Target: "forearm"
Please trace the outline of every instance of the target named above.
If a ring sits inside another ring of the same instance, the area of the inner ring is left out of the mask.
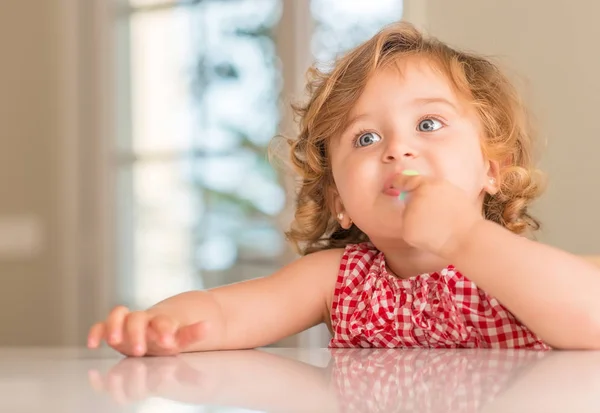
[[[322,322],[327,312],[327,298],[332,295],[337,275],[342,250],[329,250],[309,255],[291,263],[270,276],[257,278],[223,286],[206,291],[198,291],[183,293],[163,301],[148,310],[151,314],[169,316],[181,325],[189,325],[200,322],[206,322],[206,332],[201,334],[205,339],[198,340],[189,351],[245,349],[261,347],[298,333]]]
[[[600,270],[581,258],[549,246],[516,235],[498,225],[488,221],[482,221],[473,227],[464,242],[448,253],[448,257],[461,272],[489,294],[497,299],[520,320],[551,346],[561,348],[600,348]]]
[[[294,412],[308,411],[313,412],[337,412],[335,396],[328,387],[328,373],[326,369],[264,351],[250,350],[246,351],[214,352],[190,354],[180,359],[180,363],[185,363],[195,374],[186,371],[188,377],[198,375],[201,379],[202,386],[198,386],[195,380],[189,384],[196,384],[197,391],[192,394],[185,391],[194,398],[180,401],[191,403],[237,406],[257,411]],[[177,387],[182,389],[181,382]],[[179,377],[186,377],[185,373]]]

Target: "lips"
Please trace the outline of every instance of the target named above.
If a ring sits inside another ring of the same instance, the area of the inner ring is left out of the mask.
[[[399,196],[401,192],[399,189],[393,188],[388,188],[383,191],[386,195],[394,197],[398,197]]]
[[[402,174],[398,173],[394,173],[387,178],[384,184],[383,191],[384,194],[391,196],[397,197],[401,193],[400,189],[394,187],[394,183],[397,178]]]

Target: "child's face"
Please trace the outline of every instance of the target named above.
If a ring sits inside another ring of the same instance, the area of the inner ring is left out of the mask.
[[[495,172],[484,159],[480,144],[480,122],[472,109],[455,94],[446,78],[433,70],[424,59],[413,57],[404,60],[400,66],[393,65],[376,73],[368,83],[364,91],[349,114],[349,122],[339,138],[331,144],[333,174],[338,194],[338,212],[344,211],[362,231],[368,235],[372,241],[397,238],[404,203],[398,200],[398,191],[389,191],[389,183],[393,177],[405,169],[415,170],[422,174],[447,180],[466,191],[476,204],[481,205],[484,193],[483,188]]]

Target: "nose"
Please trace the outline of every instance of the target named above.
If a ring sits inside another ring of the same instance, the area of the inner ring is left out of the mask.
[[[416,149],[408,144],[405,140],[397,139],[391,139],[385,149],[383,156],[383,161],[387,163],[402,160],[410,159],[414,158],[418,156]]]

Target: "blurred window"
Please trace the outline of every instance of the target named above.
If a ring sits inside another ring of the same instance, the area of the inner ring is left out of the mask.
[[[116,0],[118,4],[116,51],[116,94],[118,191],[116,195],[119,301],[136,308],[149,306],[169,296],[189,289],[206,288],[269,274],[285,264],[287,245],[278,218],[286,202],[281,178],[268,161],[266,153],[268,143],[277,132],[281,117],[279,103],[283,82],[275,40],[275,29],[280,21],[284,7],[298,6],[287,0]],[[307,3],[306,25],[314,28],[310,41],[313,56],[325,66],[337,55],[371,36],[384,25],[401,17],[403,3],[399,0],[313,0]]]

